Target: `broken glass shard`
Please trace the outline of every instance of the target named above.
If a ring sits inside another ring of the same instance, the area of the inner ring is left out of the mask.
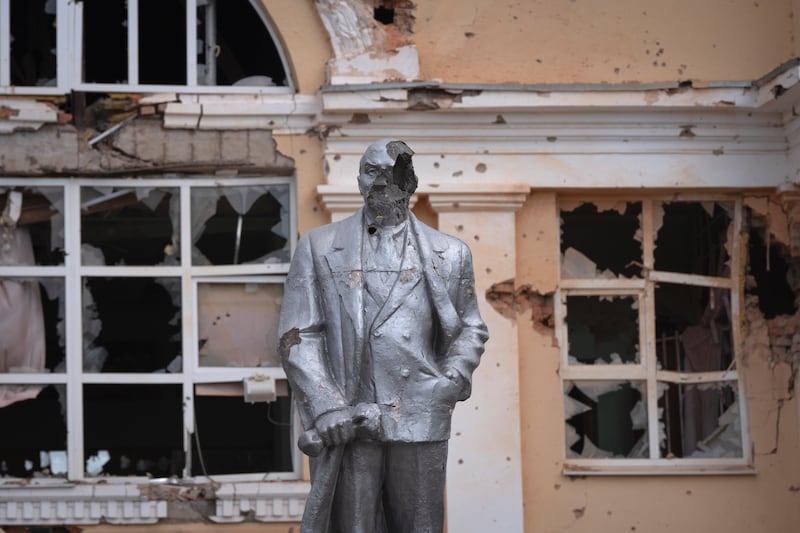
[[[656,234],[654,256],[654,270],[700,275],[726,277],[730,276],[728,262],[730,258],[728,235],[732,219],[733,202],[664,202],[661,224]]]
[[[660,423],[665,427],[665,438],[661,443],[661,455],[668,458],[715,458],[742,457],[741,423],[736,382],[715,382],[698,384],[667,384],[666,391],[659,400]]]
[[[641,202],[629,202],[602,209],[591,203],[583,203],[571,210],[561,209],[561,249],[562,277],[632,277],[641,275],[642,253],[640,232]]]
[[[641,414],[643,409],[646,414],[645,382],[626,381],[579,380],[581,381],[566,381],[564,385],[568,408],[565,414],[567,441],[567,456],[575,458],[648,458],[648,442],[647,423],[642,423]]]
[[[224,187],[194,187],[191,193],[191,205],[193,255],[192,260],[194,265],[216,265],[254,263],[286,262],[289,258],[289,224],[288,213],[289,189],[288,185]]]
[[[85,372],[164,372],[167,368],[174,369],[176,356],[181,355],[180,278],[84,278],[83,307],[84,342],[83,363]]]

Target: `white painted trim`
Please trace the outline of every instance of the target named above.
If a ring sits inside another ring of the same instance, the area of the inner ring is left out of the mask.
[[[5,87],[10,85],[10,0],[0,0],[0,87]]]
[[[127,35],[127,81],[126,85],[135,86],[139,85],[139,74],[138,70],[139,56],[139,21],[138,0],[127,0],[127,23],[126,27]]]

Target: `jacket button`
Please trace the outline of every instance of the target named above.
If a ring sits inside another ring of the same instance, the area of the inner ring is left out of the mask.
[[[401,377],[406,378],[407,378],[410,376],[410,372],[408,368],[402,368],[400,373]]]

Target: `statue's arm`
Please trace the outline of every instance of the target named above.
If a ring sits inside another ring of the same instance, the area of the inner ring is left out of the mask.
[[[454,300],[455,307],[461,321],[462,328],[458,336],[451,344],[447,354],[446,363],[449,369],[456,371],[462,382],[462,388],[459,400],[465,400],[470,396],[472,375],[479,362],[484,349],[484,345],[488,338],[488,330],[480,315],[475,288],[474,271],[471,252],[466,245],[462,244],[460,250],[456,294]]]
[[[279,324],[280,341],[279,350],[281,361],[299,408],[304,427],[311,428],[322,414],[348,407],[341,390],[333,378],[327,362],[325,335],[326,325],[321,291],[315,270],[311,239],[305,234],[299,241],[285,285],[284,295]]]

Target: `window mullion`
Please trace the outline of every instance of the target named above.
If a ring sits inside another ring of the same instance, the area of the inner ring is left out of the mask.
[[[68,453],[68,477],[73,480],[82,479],[84,474],[83,463],[84,452],[83,441],[83,407],[82,360],[83,356],[82,311],[82,281],[80,269],[80,187],[75,183],[68,183],[65,188],[65,247],[66,251],[65,264],[67,275],[65,286],[66,308],[65,320],[67,363],[67,419],[68,435],[67,439]]]
[[[734,217],[732,227],[728,234],[730,245],[730,273],[732,280],[742,280],[745,274],[742,262],[741,238],[743,221],[742,212],[742,200],[740,196],[734,203]],[[732,340],[737,371],[739,367],[739,362],[742,355],[743,342],[741,328],[742,299],[744,283],[738,283],[730,290],[731,300],[731,315]],[[746,405],[746,393],[744,381],[742,374],[738,374],[738,395],[742,450],[742,456],[747,460],[752,460],[751,435],[749,423],[749,410]]]
[[[73,84],[70,75],[73,71],[72,61],[83,56],[79,54],[74,54],[70,45],[70,40],[75,38],[71,31],[74,26],[72,23],[72,11],[68,0],[57,0],[56,31],[56,85],[60,88],[71,87]]]
[[[0,0],[0,86],[6,87],[10,85],[10,0]]]
[[[644,200],[642,204],[641,227],[642,232],[643,272],[646,282],[644,298],[644,338],[641,344],[642,356],[646,371],[647,378],[646,383],[648,423],[649,453],[650,459],[657,459],[660,455],[660,436],[658,414],[658,387],[656,379],[657,366],[655,340],[655,307],[653,282],[649,280],[654,261],[653,255],[654,249],[654,225],[652,204],[653,200]]]
[[[197,85],[197,0],[186,0],[186,74],[187,86],[192,87]]]
[[[139,19],[138,12],[138,0],[127,0],[127,11],[128,17],[127,21],[128,37],[128,84],[134,86],[139,84],[138,71],[138,40],[139,35],[138,26]]]
[[[196,354],[197,346],[196,289],[192,280],[191,265],[192,261],[191,222],[191,187],[187,184],[182,184],[180,188],[180,246],[181,262],[182,334],[183,410],[183,421],[184,425],[183,440],[185,459],[183,477],[191,477],[191,440],[194,433],[194,378],[197,367]]]

